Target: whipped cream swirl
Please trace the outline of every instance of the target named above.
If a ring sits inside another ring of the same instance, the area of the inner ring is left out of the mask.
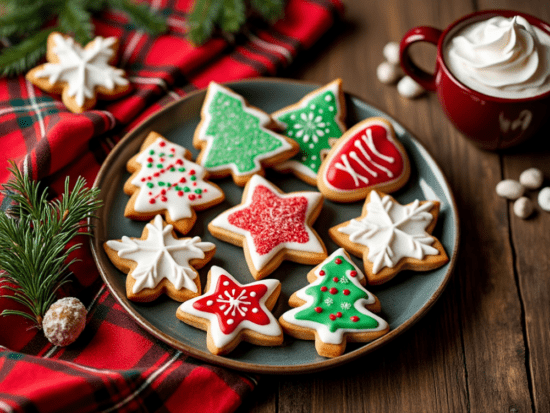
[[[508,18],[498,16],[487,20],[471,24],[452,37],[445,47],[445,60],[447,65],[456,78],[467,86],[482,93],[492,96],[513,99],[537,96],[550,90],[550,35],[538,28],[530,25],[527,20],[519,16]]]

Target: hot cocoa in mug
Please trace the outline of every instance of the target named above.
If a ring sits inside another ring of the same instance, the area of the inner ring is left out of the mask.
[[[480,147],[487,149],[496,149],[509,147],[521,142],[535,134],[550,113],[550,25],[532,16],[513,11],[493,10],[474,13],[455,22],[444,31],[429,27],[418,27],[409,31],[401,42],[401,62],[405,72],[428,90],[435,91],[447,116],[458,129]],[[426,41],[437,45],[436,68],[434,74],[427,73],[414,64],[409,54],[409,46],[420,41]]]

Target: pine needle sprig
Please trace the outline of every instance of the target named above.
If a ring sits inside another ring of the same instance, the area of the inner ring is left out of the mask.
[[[101,201],[97,200],[99,188],[86,188],[86,181],[80,176],[71,191],[69,179],[65,180],[65,191],[61,198],[50,203],[45,198],[46,191],[40,189],[39,184],[20,172],[13,163],[10,169],[14,176],[14,180],[3,187],[17,205],[13,210],[18,219],[10,218],[5,212],[0,213],[0,286],[13,294],[0,296],[18,302],[27,308],[27,312],[10,309],[4,309],[0,315],[18,315],[32,320],[37,328],[41,328],[42,318],[49,307],[56,299],[56,290],[69,281],[70,273],[69,268],[77,259],[69,260],[69,255],[81,247],[79,243],[67,247],[68,243],[77,235],[89,235],[88,226],[85,219],[91,216],[101,205]]]
[[[237,33],[245,23],[247,17],[252,14],[256,14],[270,22],[275,21],[283,16],[286,0],[196,0],[193,9],[188,17],[189,32],[188,34],[190,41],[197,45],[200,45],[207,41],[213,34],[217,28],[228,33]]]
[[[84,45],[94,38],[95,27],[92,20],[92,13],[98,12],[106,8],[118,9],[126,13],[134,25],[153,35],[161,34],[168,29],[164,19],[151,10],[148,5],[136,3],[131,0],[35,0],[31,1],[21,0],[0,0],[1,4],[5,5],[6,12],[0,18],[0,37],[8,37],[12,45],[8,48],[4,48],[0,56],[0,76],[9,76],[23,73],[31,69],[46,52],[46,43],[48,35],[53,31],[57,31],[74,36],[76,41]],[[44,28],[44,23],[54,24]]]

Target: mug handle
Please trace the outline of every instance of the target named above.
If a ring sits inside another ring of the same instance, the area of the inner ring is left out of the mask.
[[[431,43],[437,46],[443,32],[441,30],[427,26],[422,26],[411,29],[407,32],[400,43],[400,61],[404,72],[418,83],[425,89],[431,91],[436,91],[435,73],[431,74],[418,67],[412,60],[409,54],[409,48],[413,43],[420,42],[426,42]],[[437,74],[437,66],[435,71]]]

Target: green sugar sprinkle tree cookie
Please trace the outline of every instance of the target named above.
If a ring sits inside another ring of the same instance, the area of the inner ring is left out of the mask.
[[[290,158],[298,152],[300,146],[294,141],[269,129],[277,126],[268,114],[247,104],[243,97],[215,82],[211,82],[201,112],[201,121],[197,128],[194,136],[193,145],[201,151],[197,159],[197,163],[204,167],[209,173],[211,178],[221,178],[231,174],[236,184],[243,187],[253,174],[264,175],[264,167],[270,167]]]
[[[335,357],[344,353],[347,341],[358,342],[369,342],[386,334],[389,330],[388,323],[376,315],[372,311],[380,312],[380,303],[376,297],[365,289],[361,284],[365,282],[364,276],[351,260],[343,248],[336,251],[308,274],[308,280],[312,283],[293,294],[289,300],[289,305],[296,308],[284,313],[279,320],[285,332],[294,337],[307,340],[315,340],[316,349],[321,356],[328,357]]]
[[[274,112],[271,116],[279,125],[283,134],[296,141],[300,147],[300,152],[289,160],[277,165],[275,169],[282,172],[291,172],[310,185],[316,186],[318,172],[322,161],[330,149],[332,140],[340,138],[346,130],[344,121],[346,112],[341,79],[337,79],[323,87],[315,90],[305,96],[297,103]]]

